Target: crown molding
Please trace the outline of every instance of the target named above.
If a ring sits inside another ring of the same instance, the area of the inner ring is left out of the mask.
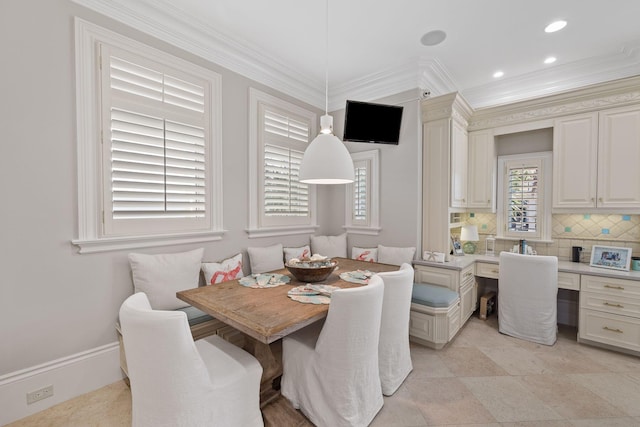
[[[458,86],[450,74],[442,64],[436,59],[422,57],[419,61],[419,76],[418,87],[430,92],[430,96],[435,96],[449,93],[457,91]]]
[[[337,85],[330,89],[330,94],[329,109],[332,111],[343,109],[347,99],[356,99],[362,101],[369,101],[378,99],[393,95],[416,88],[416,84],[418,75],[418,68],[415,61],[411,60],[404,64],[388,68],[384,70],[356,79]]]
[[[318,108],[324,109],[325,100],[324,85],[295,72],[289,67],[263,54],[260,50],[234,40],[213,29],[208,25],[197,18],[186,14],[172,3],[165,0],[140,0],[133,2],[125,0],[71,0],[76,3],[163,41],[269,87],[275,89]]]
[[[507,104],[564,92],[596,84],[633,76],[640,74],[640,40],[624,47],[618,52],[556,66],[547,69],[497,81],[493,83],[462,90],[461,92],[470,104],[476,109]]]
[[[481,109],[474,111],[470,121],[468,130],[470,131],[514,125],[528,122],[548,120],[563,116],[589,112],[640,103],[640,75],[589,86],[584,88],[548,96],[495,107]]]
[[[475,87],[461,89],[446,68],[435,59],[420,57],[372,74],[330,87],[329,102],[331,112],[343,108],[345,99],[374,100],[418,87],[428,91],[434,96],[458,91],[474,109],[487,108],[545,96],[607,81],[640,75],[640,40],[626,46],[616,53],[557,66]],[[235,40],[217,31],[197,16],[188,15],[169,0],[138,0],[134,2],[125,0],[71,0],[76,3],[243,76],[321,109],[325,108],[325,93],[324,82],[316,81],[269,56],[265,55],[256,47]]]

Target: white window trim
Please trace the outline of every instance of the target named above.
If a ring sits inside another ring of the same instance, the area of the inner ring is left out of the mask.
[[[369,204],[367,213],[368,221],[367,225],[354,224],[353,217],[354,191],[354,183],[345,185],[345,226],[343,227],[347,232],[352,234],[373,235],[379,235],[381,229],[379,221],[380,221],[380,191],[379,150],[370,150],[350,154],[354,163],[363,162],[367,164],[367,173],[370,181],[367,193]]]
[[[292,225],[266,226],[261,224],[260,204],[262,199],[261,195],[263,178],[258,172],[262,169],[259,164],[262,160],[259,133],[259,104],[271,105],[308,119],[310,123],[310,137],[314,138],[317,132],[316,128],[317,114],[293,104],[253,88],[249,88],[249,157],[248,161],[249,171],[249,212],[247,233],[249,238],[270,237],[297,234],[313,234],[318,228],[316,206],[316,190],[314,185],[309,185],[309,201],[310,223],[302,225]]]
[[[538,224],[540,232],[539,237],[529,238],[526,239],[530,241],[541,242],[551,242],[552,216],[551,212],[552,172],[552,152],[539,152],[532,153],[498,156],[498,189],[497,212],[497,234],[496,238],[507,240],[517,240],[523,238],[506,234],[506,214],[507,212],[505,190],[505,171],[506,163],[515,160],[539,159],[542,163],[542,173],[541,177],[542,183],[539,187],[543,192],[541,211],[539,217],[542,221]]]
[[[114,45],[133,51],[153,52],[158,56],[165,56],[166,53],[75,17],[75,50],[77,138],[78,196],[78,238],[71,241],[78,246],[80,253],[89,253],[175,244],[198,243],[208,241],[220,240],[225,231],[222,226],[222,162],[221,77],[217,73],[209,72],[214,84],[215,96],[212,101],[212,142],[210,151],[211,171],[209,179],[211,188],[210,195],[212,201],[211,216],[211,229],[206,231],[137,236],[115,237],[101,237],[102,176],[95,172],[101,170],[100,138],[100,107],[99,94],[97,90],[98,78],[95,68],[99,62],[99,43]],[[179,60],[181,66],[190,69],[195,66],[186,61]]]

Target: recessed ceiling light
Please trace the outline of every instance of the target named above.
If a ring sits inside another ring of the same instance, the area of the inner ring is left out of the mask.
[[[425,33],[421,38],[421,43],[426,46],[434,46],[439,44],[444,41],[446,37],[446,33],[441,30],[435,30]]]
[[[499,78],[504,76],[504,72],[502,71],[496,71],[493,75],[494,78]]]
[[[545,65],[546,64],[550,64],[555,62],[557,58],[552,56],[548,57],[544,60]]]
[[[567,22],[563,20],[559,20],[554,22],[553,22],[546,27],[545,28],[545,32],[550,33],[558,31],[564,28],[567,24]]]

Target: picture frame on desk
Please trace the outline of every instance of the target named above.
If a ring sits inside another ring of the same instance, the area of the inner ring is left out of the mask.
[[[613,247],[607,246],[593,245],[591,253],[590,266],[594,267],[611,269],[625,271],[629,271],[631,262],[632,252],[632,248]]]
[[[451,241],[453,249],[452,251],[452,255],[457,256],[464,256],[464,252],[462,248],[461,242],[452,236],[451,237]]]

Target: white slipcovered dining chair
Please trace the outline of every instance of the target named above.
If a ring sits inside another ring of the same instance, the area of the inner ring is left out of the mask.
[[[124,342],[132,395],[132,425],[140,427],[179,426],[264,426],[259,405],[259,392],[262,368],[258,361],[250,354],[215,335],[194,342],[184,312],[153,310],[146,295],[141,292],[128,297],[121,306],[119,315]]]
[[[414,278],[414,271],[410,264],[403,263],[398,271],[378,273],[384,284],[384,294],[381,321],[379,349],[379,370],[383,395],[390,396],[395,392],[413,369],[410,353],[409,336],[409,327],[412,293]]]
[[[558,291],[557,276],[558,261],[556,256],[539,256],[502,252],[499,262],[498,301],[498,314],[499,332],[525,340],[547,345],[554,345],[557,335],[557,295]]]
[[[291,403],[294,408],[299,409],[318,427],[367,426],[384,405],[378,368],[378,349],[384,285],[381,278],[373,276],[367,286],[337,290],[332,293],[330,306],[325,322],[320,321],[285,337],[283,341],[283,371],[281,392]]]

